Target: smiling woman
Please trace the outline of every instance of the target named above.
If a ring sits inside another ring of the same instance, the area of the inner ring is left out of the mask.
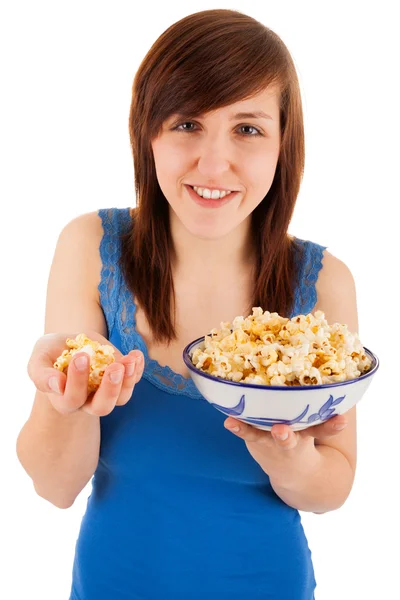
[[[20,456],[41,495],[60,507],[69,507],[93,475],[91,492],[76,544],[70,600],[181,599],[206,600],[313,600],[316,585],[313,564],[298,510],[324,512],[338,508],[350,492],[355,470],[355,413],[340,415],[318,425],[304,442],[283,423],[272,425],[270,437],[244,422],[236,434],[226,429],[237,421],[212,408],[190,378],[181,353],[188,344],[224,322],[250,314],[255,306],[287,318],[321,309],[330,322],[347,323],[356,332],[357,318],[354,283],[350,271],[320,244],[287,234],[300,188],[304,165],[304,133],[300,89],[293,61],[283,41],[262,23],[238,11],[218,9],[191,14],[169,27],[154,43],[141,63],[133,83],[129,128],[134,164],[137,208],[103,208],[75,219],[61,234],[50,275],[46,319],[48,335],[36,345],[30,365],[42,388],[19,441]],[[62,332],[84,332],[113,346],[119,360],[109,366],[121,376],[118,390],[104,376],[96,400],[86,398],[86,373],[73,368],[62,380],[59,370],[42,368],[44,356],[61,355]],[[55,400],[46,383],[50,374],[66,387]],[[141,358],[135,374],[126,375],[134,357]],[[340,433],[333,428],[337,418],[349,426]],[[69,406],[73,404],[68,418],[59,414]],[[79,381],[80,393],[72,393]]]

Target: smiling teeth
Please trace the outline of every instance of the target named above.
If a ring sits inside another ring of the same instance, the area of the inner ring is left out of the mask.
[[[221,199],[230,194],[232,192],[230,191],[224,191],[214,190],[212,191],[206,188],[202,188],[194,186],[193,187],[194,191],[201,197],[208,199]]]

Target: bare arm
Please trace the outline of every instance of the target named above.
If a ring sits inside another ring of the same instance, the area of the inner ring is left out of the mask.
[[[32,480],[37,493],[60,508],[66,508],[72,505],[76,497],[91,478],[98,464],[100,441],[100,417],[80,410],[67,414],[62,414],[53,407],[46,392],[37,390],[31,414],[20,432],[17,442],[17,455],[22,465]],[[101,233],[101,223],[95,214],[89,213],[80,216],[68,223],[59,236],[49,276],[46,305],[45,334],[64,331],[81,332],[95,331],[107,338],[107,328],[103,313],[96,296],[100,272],[92,267],[100,266],[99,259],[93,253],[99,251],[95,244]]]
[[[323,513],[338,509],[344,504],[350,493],[354,482],[355,473],[346,457],[339,451],[325,445],[315,446],[317,457],[315,468],[307,477],[300,473],[298,479],[281,484],[275,483],[274,479],[270,479],[271,486],[279,497],[287,504],[292,507],[305,512]]]
[[[315,439],[316,465],[315,470],[310,474],[301,475],[299,470],[297,476],[286,481],[271,481],[271,484],[278,496],[289,505],[300,510],[314,512],[320,514],[337,509],[344,504],[350,493],[354,482],[356,469],[357,454],[356,417],[356,405],[344,414],[347,424],[345,429],[335,436]],[[312,311],[321,310],[325,313],[326,320],[331,323],[337,322],[346,323],[351,331],[358,332],[359,328],[357,310],[355,282],[347,265],[325,250],[323,261],[323,268],[319,276],[317,284],[318,303]],[[325,425],[329,427],[329,420]]]
[[[37,494],[60,508],[67,508],[71,506],[80,492],[90,480],[97,466],[100,446],[100,427],[99,418],[81,411],[75,412],[69,415],[63,415],[54,409],[44,393],[37,391],[35,398],[35,406],[28,420],[20,432],[17,442],[17,454],[22,465],[32,480]]]
[[[356,429],[356,406],[354,406],[344,414],[334,416],[321,424],[310,427],[300,431],[294,431],[288,426],[280,423],[273,426],[270,432],[261,431],[230,416],[225,422],[225,426],[232,431],[234,425],[240,429],[234,433],[245,441],[248,450],[270,479],[271,486],[279,497],[287,504],[299,510],[320,514],[337,509],[344,504],[351,491],[355,476],[357,458]],[[344,263],[329,253],[325,252],[323,267],[317,284],[318,302],[313,311],[322,310],[329,323],[347,323],[350,331],[358,332],[358,323],[354,280],[350,271]],[[279,437],[283,434],[287,434],[285,438]]]

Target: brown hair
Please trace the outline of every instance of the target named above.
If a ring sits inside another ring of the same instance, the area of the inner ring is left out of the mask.
[[[158,184],[151,142],[159,133],[165,120],[178,111],[195,116],[248,98],[263,91],[269,85],[277,85],[280,92],[281,147],[276,171],[270,190],[251,215],[251,226],[256,252],[256,276],[252,293],[252,302],[247,314],[254,305],[286,317],[293,306],[297,273],[295,255],[301,248],[287,232],[299,190],[304,168],[304,135],[301,97],[297,75],[290,53],[278,35],[253,18],[235,10],[217,9],[194,13],[173,24],[157,39],[144,58],[134,78],[129,119],[129,131],[134,163],[137,206],[132,212],[132,222],[129,230],[121,239],[120,265],[128,287],[143,309],[156,342],[170,342],[177,339],[175,327],[175,296],[171,264],[173,248],[169,224],[169,205]]]

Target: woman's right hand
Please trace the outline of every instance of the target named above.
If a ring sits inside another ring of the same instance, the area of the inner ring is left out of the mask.
[[[68,367],[68,373],[66,374],[52,366],[66,348],[66,338],[76,338],[77,333],[54,333],[46,334],[38,339],[34,347],[27,366],[28,374],[38,390],[47,394],[52,405],[60,414],[69,414],[79,410],[95,416],[106,416],[117,406],[125,405],[131,398],[135,384],[141,379],[144,368],[144,356],[140,350],[131,350],[128,355],[124,355],[104,337],[95,331],[85,331],[87,337],[102,344],[112,345],[115,351],[115,362],[107,366],[99,387],[95,392],[88,395],[89,365],[81,371],[75,366],[75,359],[81,356],[89,356],[84,352],[79,352],[75,354]],[[60,392],[58,393],[49,386],[49,381],[52,377],[57,381]],[[122,374],[122,380],[118,383],[113,383],[110,379],[110,374],[114,375],[118,373]],[[131,374],[129,368],[134,364],[134,370]]]

